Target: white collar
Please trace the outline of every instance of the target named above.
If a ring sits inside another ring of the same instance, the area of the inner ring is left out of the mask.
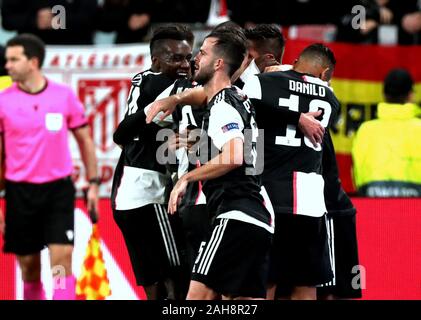
[[[254,58],[240,76],[240,79],[245,83],[253,76],[261,73],[255,62]]]

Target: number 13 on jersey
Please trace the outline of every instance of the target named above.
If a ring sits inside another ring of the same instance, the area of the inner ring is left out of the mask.
[[[295,147],[300,147],[302,142],[302,138],[297,138],[296,135],[297,127],[294,125],[287,125],[286,130],[285,136],[276,136],[275,144],[288,146]],[[326,128],[328,125],[330,117],[332,110],[330,103],[326,101],[318,99],[312,99],[309,104],[309,112],[315,112],[322,108],[324,112],[322,120],[321,121],[321,125]],[[288,108],[289,110],[299,112],[299,96],[297,95],[291,94],[289,98],[279,98],[279,106]],[[318,143],[316,148],[307,137],[304,137],[304,142],[306,146],[311,148],[317,151],[321,151],[321,147]]]

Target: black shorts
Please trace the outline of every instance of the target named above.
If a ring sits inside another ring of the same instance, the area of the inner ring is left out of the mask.
[[[36,253],[40,251],[46,246],[50,244],[74,244],[74,214],[75,188],[69,176],[62,179],[51,182],[41,184],[37,184],[6,181],[5,197],[6,203],[6,221],[4,251],[14,253],[18,255],[27,255]]]
[[[193,206],[188,206],[179,211],[180,216],[182,221],[183,231],[185,236],[186,242],[186,247],[187,257],[189,265],[189,269],[192,270],[200,245],[204,241],[208,239],[212,231],[212,225],[206,205],[195,205]]]
[[[291,294],[291,288],[298,286],[313,286],[330,281],[333,277],[329,252],[325,216],[319,218],[300,215],[295,215],[280,213],[275,213],[275,231],[273,244],[271,253],[269,279],[269,283],[277,284],[277,295],[282,296]]]
[[[349,299],[362,297],[362,292],[359,283],[358,276],[360,273],[359,266],[358,250],[356,228],[356,214],[352,215],[336,215],[328,218],[327,222],[331,257],[334,262],[333,267],[334,276],[333,280],[318,287],[318,295],[327,295],[331,294],[338,298]]]
[[[253,224],[231,219],[216,219],[212,235],[207,242],[202,243],[193,269],[192,280],[200,282],[212,289],[219,294],[235,297],[241,296],[245,297],[266,298],[266,290],[269,252],[272,238],[272,234],[264,228],[257,226]]]
[[[120,211],[118,210],[114,211],[114,219],[122,232],[131,262],[132,268],[135,275],[137,285],[149,286],[173,276],[176,271],[182,266],[185,267],[185,257],[183,252],[178,248],[182,246],[181,233],[181,225],[180,218],[176,215],[169,215],[166,210],[165,206],[157,204],[150,204],[140,208],[129,210]]]

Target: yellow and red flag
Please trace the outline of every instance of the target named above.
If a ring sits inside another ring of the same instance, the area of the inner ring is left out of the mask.
[[[104,300],[107,296],[111,295],[110,285],[101,248],[98,226],[94,223],[92,233],[88,243],[87,250],[82,268],[82,272],[77,280],[76,287],[76,295],[78,300]]]

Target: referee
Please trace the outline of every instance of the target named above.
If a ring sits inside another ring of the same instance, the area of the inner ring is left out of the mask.
[[[4,148],[5,158],[5,187],[6,213],[5,222],[0,212],[0,231],[4,231],[4,251],[16,254],[21,271],[24,284],[23,296],[25,300],[41,300],[46,298],[40,278],[41,267],[40,252],[44,247],[48,247],[50,256],[51,266],[63,266],[64,288],[58,287],[54,288],[53,299],[62,300],[75,300],[75,278],[72,274],[72,255],[74,239],[74,210],[75,190],[71,177],[73,169],[68,141],[68,130],[72,132],[77,141],[90,184],[88,192],[88,209],[97,209],[99,180],[94,145],[89,133],[83,106],[69,87],[53,82],[44,76],[41,69],[45,54],[45,45],[38,37],[28,34],[23,34],[10,39],[6,45],[6,69],[15,83],[0,94],[0,133],[2,137],[0,144],[0,154]]]

